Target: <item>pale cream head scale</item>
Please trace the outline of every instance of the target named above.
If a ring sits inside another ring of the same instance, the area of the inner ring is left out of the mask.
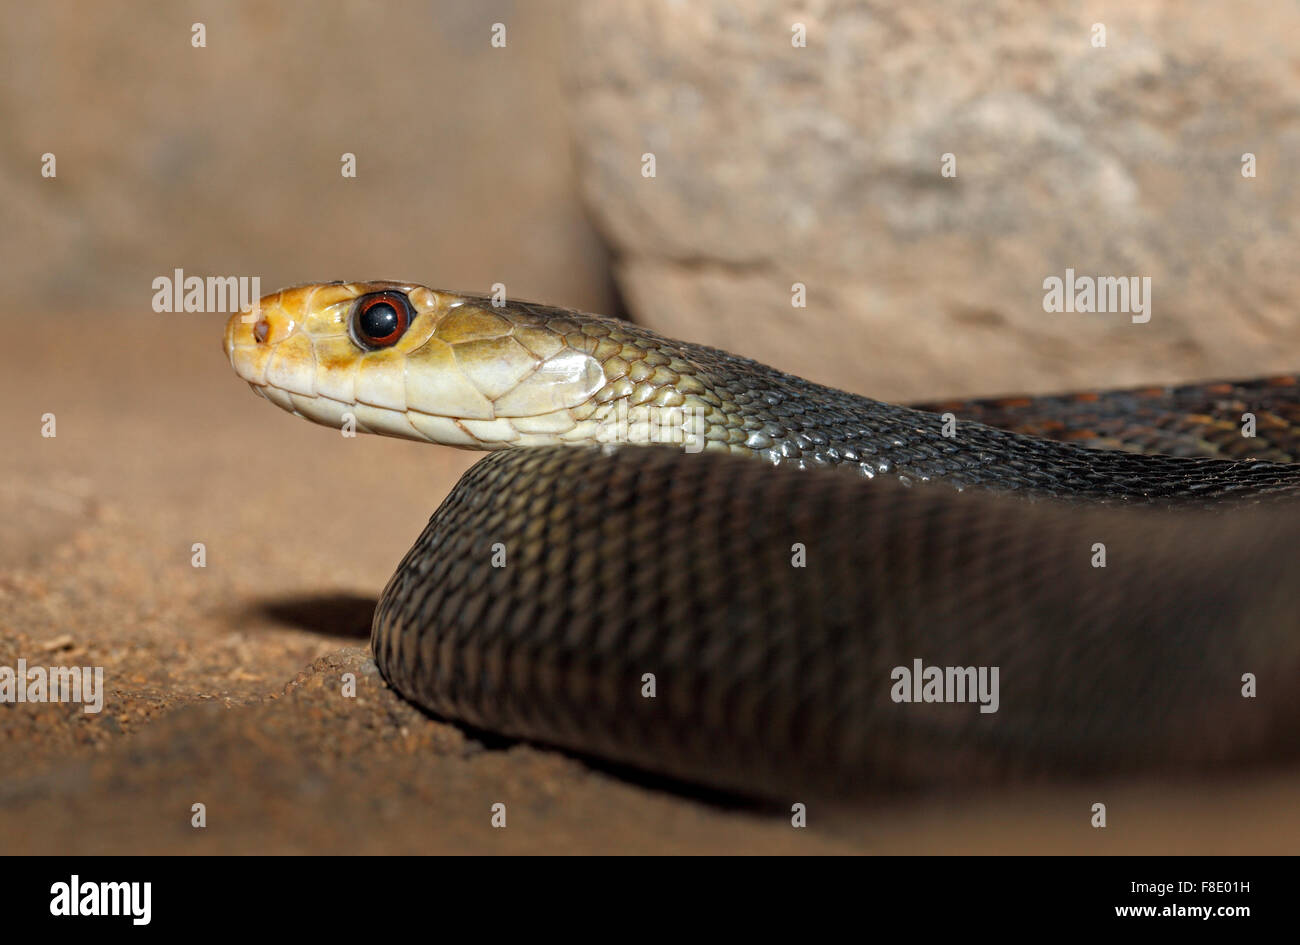
[[[682,442],[684,429],[709,427],[703,415],[716,409],[687,361],[656,345],[646,346],[642,331],[617,320],[524,303],[493,306],[492,301],[396,281],[305,285],[266,295],[255,308],[230,316],[223,346],[234,369],[254,390],[283,409],[326,426],[341,427],[352,417],[358,430],[473,449],[622,440],[637,442]]]

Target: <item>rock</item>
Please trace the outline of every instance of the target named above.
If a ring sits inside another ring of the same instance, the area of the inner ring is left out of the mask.
[[[714,344],[830,384],[886,397],[915,398],[1284,372],[1299,367],[1292,347],[1300,283],[1289,261],[1297,242],[1300,196],[1290,171],[1300,154],[1300,134],[1292,118],[1300,101],[1285,36],[1300,27],[1300,10],[1269,4],[1223,7],[1189,16],[1172,0],[1107,11],[1104,47],[1093,46],[1095,15],[1061,2],[1041,10],[1002,0],[955,12],[943,2],[809,4],[801,9],[769,0],[676,4],[631,0],[619,4],[585,3],[580,10],[582,53],[574,57],[577,136],[587,202],[618,253],[618,278],[636,319],[671,335]],[[1151,320],[1136,325],[1126,313],[1045,313],[1044,279],[1078,274],[1151,277]],[[806,284],[807,308],[791,307],[793,283]],[[807,48],[791,46],[794,23],[806,25]],[[1257,177],[1242,176],[1245,153],[1256,155]],[[944,154],[954,155],[956,177],[940,174]],[[641,176],[646,153],[655,155],[655,177]]]

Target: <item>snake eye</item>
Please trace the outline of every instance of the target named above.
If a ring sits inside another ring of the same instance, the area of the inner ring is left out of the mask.
[[[370,349],[387,347],[397,342],[407,330],[413,314],[409,299],[402,293],[387,291],[361,296],[354,307],[351,323],[353,339],[361,346]]]

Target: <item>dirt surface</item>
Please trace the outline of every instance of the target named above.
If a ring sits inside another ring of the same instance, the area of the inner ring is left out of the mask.
[[[787,811],[731,806],[605,771],[560,753],[520,744],[485,744],[406,705],[383,685],[366,650],[370,610],[390,571],[473,455],[371,436],[348,439],[290,416],[257,399],[234,377],[219,350],[221,316],[97,315],[45,324],[0,379],[5,451],[0,459],[0,666],[103,666],[106,695],[101,713],[59,703],[0,704],[0,850],[27,853],[763,852],[768,853],[955,852],[1295,852],[1300,779],[1295,772],[1253,772],[1192,782],[1017,787],[1013,790],[881,798],[855,811],[810,809],[808,829],[793,829]],[[1089,826],[1091,804],[1107,803],[1110,827]],[[56,437],[40,436],[45,413],[55,414]],[[493,827],[491,808],[506,804],[506,827]],[[206,568],[192,566],[195,542],[205,544]],[[192,826],[194,804],[204,804],[206,827]],[[346,673],[356,677],[355,698],[343,694]]]

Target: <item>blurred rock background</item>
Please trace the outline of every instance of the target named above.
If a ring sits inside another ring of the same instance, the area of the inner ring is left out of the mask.
[[[0,197],[7,223],[0,236],[8,286],[31,302],[53,298],[81,314],[149,308],[152,279],[180,267],[188,274],[258,275],[266,292],[295,282],[396,277],[469,290],[504,282],[512,294],[549,298],[596,310],[613,304],[606,255],[578,200],[560,73],[572,43],[567,4],[484,2],[139,2],[22,4],[5,0],[5,27],[0,36],[0,111],[6,118],[0,153]],[[56,154],[58,178],[41,179],[41,154]],[[343,153],[356,154],[357,176],[347,180],[340,174]],[[505,48],[489,46],[494,22],[507,25]],[[190,45],[193,23],[206,26],[206,49]]]
[[[587,202],[615,246],[619,277],[632,311],[664,330],[736,350],[829,383],[886,397],[1044,389],[1297,369],[1297,160],[1300,156],[1299,8],[1275,3],[919,2],[637,2],[583,5],[577,108]],[[1046,314],[1042,281],[1069,268],[1081,274],[1152,277],[1152,319],[1138,326],[1121,314]],[[655,153],[657,177],[643,180],[634,171],[643,152]],[[807,309],[791,308],[791,285],[807,284]],[[1245,152],[1256,154],[1257,177],[1240,173]],[[793,23],[806,26],[807,47],[792,46]],[[955,156],[956,177],[940,176],[943,154]],[[1105,47],[1093,46],[1096,23],[1105,27]]]
[[[70,317],[147,309],[157,274],[259,274],[266,290],[300,280],[393,277],[480,291],[499,281],[514,295],[627,315],[672,334],[723,346],[825,382],[881,396],[905,398],[1295,370],[1297,161],[1300,155],[1299,8],[1272,2],[912,2],[510,2],[65,3],[7,4],[0,50],[5,137],[0,142],[0,243],[12,313],[25,314],[55,298]],[[1042,280],[1070,267],[1082,274],[1152,277],[1152,321],[1137,326],[1121,315],[1044,313]],[[340,176],[342,153],[357,154],[357,179]],[[39,176],[44,152],[57,155],[58,178]],[[207,48],[191,47],[191,23],[205,23]],[[807,285],[807,308],[791,307],[792,283]],[[506,47],[489,45],[494,22],[506,24]],[[1257,177],[1241,176],[1245,152],[1256,154]],[[656,177],[642,176],[642,154],[655,154]],[[943,154],[955,156],[956,178],[940,175]],[[792,45],[794,24],[803,24],[807,46]]]

